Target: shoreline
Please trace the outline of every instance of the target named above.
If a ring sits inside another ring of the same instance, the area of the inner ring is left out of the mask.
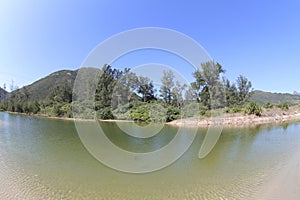
[[[275,110],[267,112],[263,116],[249,115],[245,115],[241,113],[233,114],[223,114],[219,116],[213,117],[194,118],[180,119],[169,122],[167,124],[180,127],[184,126],[191,127],[197,127],[206,128],[210,126],[216,126],[221,125],[225,127],[248,127],[260,125],[277,124],[287,123],[292,122],[300,122],[300,113],[298,110],[284,111]]]
[[[216,126],[221,125],[225,127],[233,128],[238,127],[248,127],[260,125],[277,124],[287,123],[292,122],[300,122],[300,111],[281,111],[279,112],[271,113],[267,113],[262,116],[249,115],[245,115],[241,113],[231,114],[223,114],[219,116],[211,117],[204,117],[180,119],[174,120],[170,122],[166,122],[164,123],[171,126],[184,127],[193,127],[206,128],[210,126]],[[30,114],[14,112],[4,111],[10,114],[28,116],[40,118],[55,119],[69,121],[93,121],[95,120],[63,117],[59,117],[51,116],[43,114]],[[130,120],[107,119],[107,120],[98,119],[98,121],[103,122],[134,122]]]
[[[56,119],[70,121],[74,121],[75,119],[76,118],[60,117],[51,116],[44,114],[31,114],[16,112],[6,111],[2,111],[4,112],[15,115],[19,115],[32,117],[41,118],[52,119]]]

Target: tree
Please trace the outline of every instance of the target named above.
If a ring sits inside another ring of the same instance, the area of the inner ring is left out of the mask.
[[[29,106],[29,112],[34,113],[32,114],[37,114],[40,110],[40,104],[36,101],[34,101],[30,103],[29,104],[28,108]]]
[[[165,103],[170,104],[173,98],[172,90],[174,86],[174,79],[175,77],[172,71],[170,70],[164,70],[163,73],[162,80],[161,78],[162,85],[160,91],[161,95],[160,95],[163,99]]]
[[[235,83],[232,83],[232,85],[228,79],[226,80],[224,86],[225,84],[226,99],[227,107],[233,107],[237,105],[239,100],[238,97],[238,93]]]
[[[188,102],[193,102],[197,100],[198,100],[197,94],[191,85],[185,92],[185,101]]]
[[[238,103],[241,105],[248,101],[251,96],[252,88],[252,83],[245,77],[241,75],[237,78],[236,83],[237,83],[238,99]]]
[[[125,68],[124,71],[121,71],[122,76],[118,79],[116,79],[116,81],[115,85],[113,89],[112,101],[112,105],[111,106],[113,110],[117,108],[119,105],[122,106],[129,103],[131,99],[135,93],[136,89],[137,91],[139,86],[139,82],[138,78],[135,73],[131,72],[129,68]]]
[[[173,100],[173,104],[177,106],[177,107],[181,107],[183,104],[184,99],[183,97],[183,93],[185,90],[187,86],[186,84],[182,84],[178,81],[176,81],[176,83],[172,90]]]
[[[69,85],[65,84],[63,85],[58,85],[55,87],[54,88],[52,92],[50,93],[49,98],[51,102],[64,103],[71,103],[72,101],[72,89]]]
[[[137,93],[141,94],[143,102],[148,102],[152,100],[156,100],[155,99],[154,91],[155,92],[154,86],[152,81],[147,77],[140,76],[138,79],[138,84]]]
[[[117,80],[119,80],[122,75],[122,71],[115,69],[114,69],[109,65],[104,65],[102,69],[102,73],[101,74],[96,88],[95,97],[95,109],[98,110],[105,108],[109,108],[111,107],[112,95],[117,82]]]
[[[224,107],[225,98],[225,94],[223,85],[221,81],[221,74],[225,72],[225,71],[219,63],[216,63],[212,61],[211,61],[206,62],[201,64],[202,71],[198,70],[193,73],[193,75],[196,80],[191,85],[197,94],[199,102],[203,104],[203,106],[208,107],[208,109]]]

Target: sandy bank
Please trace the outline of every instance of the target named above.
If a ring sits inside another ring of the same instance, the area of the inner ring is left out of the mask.
[[[261,116],[250,115],[236,114],[224,114],[220,116],[215,117],[197,118],[192,118],[175,120],[171,122],[167,123],[170,125],[179,126],[188,126],[207,127],[211,125],[221,125],[229,127],[252,126],[262,124],[273,124],[297,121],[300,121],[300,113],[296,112],[280,112],[282,113],[269,114]]]

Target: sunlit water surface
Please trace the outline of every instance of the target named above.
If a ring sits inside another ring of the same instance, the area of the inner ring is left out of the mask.
[[[131,174],[119,172],[105,166],[91,156],[81,143],[75,128],[74,122],[70,121],[29,117],[4,113],[0,113],[0,199],[138,199],[221,199],[253,199],[260,187],[265,183],[282,168],[296,151],[300,142],[300,124],[296,123],[279,126],[265,126],[253,128],[239,128],[225,129],[212,152],[204,159],[200,160],[197,156],[205,135],[206,129],[199,129],[196,137],[192,145],[180,159],[170,166],[159,171],[145,174]],[[160,133],[153,137],[146,139],[134,139],[125,134],[112,122],[100,122],[102,126],[113,143],[128,151],[145,152],[160,148],[170,141],[176,133],[177,129],[166,125]]]

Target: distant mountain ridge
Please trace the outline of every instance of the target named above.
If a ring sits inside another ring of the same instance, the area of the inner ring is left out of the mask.
[[[286,93],[276,93],[266,92],[258,90],[255,90],[253,93],[252,98],[251,96],[250,101],[252,101],[262,104],[269,102],[273,104],[277,104],[288,103],[292,105],[299,104],[300,104],[300,96],[298,95]]]

